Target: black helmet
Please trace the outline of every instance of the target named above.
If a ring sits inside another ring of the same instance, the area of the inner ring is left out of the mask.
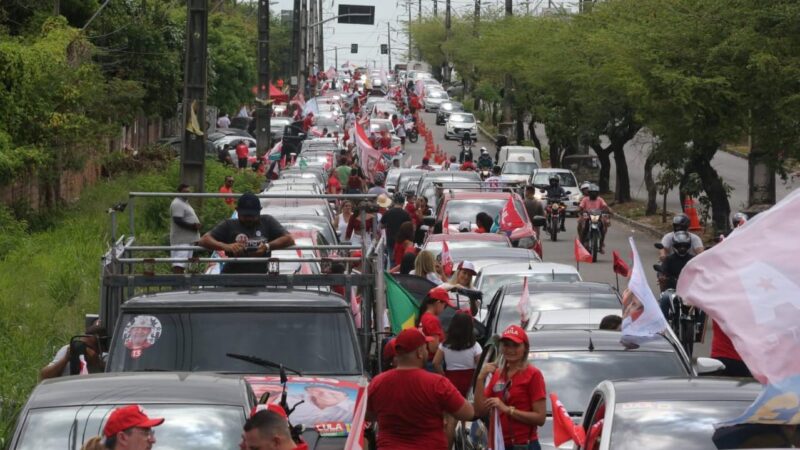
[[[549,182],[550,186],[554,187],[559,185],[560,181],[559,177],[556,175],[551,175],[549,178]]]
[[[673,222],[672,220],[673,227],[674,232],[682,231],[688,231],[688,229],[690,224],[690,220],[688,216],[684,213],[680,213],[673,217]]]
[[[496,165],[492,168],[492,173],[495,175],[500,175],[502,171],[502,169],[500,166]]]
[[[675,252],[682,256],[686,255],[691,247],[691,237],[688,232],[684,231],[676,231],[673,236],[672,246]]]
[[[745,223],[746,223],[747,219],[748,219],[747,215],[741,212],[738,212],[733,215],[732,220],[733,228],[737,228]]]

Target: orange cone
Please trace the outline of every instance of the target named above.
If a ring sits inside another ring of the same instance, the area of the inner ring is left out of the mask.
[[[694,202],[690,196],[686,196],[686,199],[684,205],[684,210],[685,214],[689,217],[690,222],[689,231],[700,231],[702,230],[694,203]]]

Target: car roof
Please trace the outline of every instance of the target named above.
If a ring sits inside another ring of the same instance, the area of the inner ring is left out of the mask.
[[[481,274],[485,275],[504,274],[520,274],[520,277],[526,273],[550,273],[554,271],[558,274],[567,273],[579,273],[576,267],[568,264],[545,262],[530,263],[511,262],[513,263],[494,264],[486,266],[481,270]]]
[[[151,404],[155,403],[212,404],[244,406],[248,400],[246,381],[242,377],[198,372],[130,372],[128,373],[108,373],[80,376],[71,376],[46,380],[38,385],[29,398],[26,407],[30,409],[52,407],[138,403]]]
[[[611,381],[614,387],[616,403],[659,401],[735,401],[750,402],[754,400],[761,391],[761,384],[743,379],[704,377],[681,378],[661,378]]]
[[[601,294],[605,293],[617,295],[615,289],[608,284],[604,283],[582,281],[580,282],[555,282],[539,283],[532,294],[538,294],[544,292],[577,293],[594,293]],[[504,285],[505,293],[518,293],[522,292],[523,286],[523,281],[510,283]]]
[[[493,264],[502,262],[507,259],[522,259],[526,261],[535,261],[539,260],[538,256],[534,251],[522,248],[508,247],[478,247],[474,248],[454,248],[449,250],[454,260],[469,260],[478,265],[478,261],[496,260]],[[480,264],[481,267],[489,264]]]
[[[454,192],[444,192],[442,196],[443,200],[460,200],[483,199],[491,200],[495,199],[502,200],[506,200],[513,194],[509,192],[487,192],[465,191],[456,191]],[[518,194],[513,197],[519,198]]]
[[[457,111],[459,112],[455,112],[451,113],[451,117],[454,115],[465,115],[474,116],[474,114],[469,112],[463,111]]]
[[[465,233],[441,234],[434,234],[429,236],[427,242],[458,241],[506,241],[509,239],[504,235],[493,233],[481,233],[463,232]]]
[[[537,169],[536,174],[541,173],[539,172],[546,173],[572,173],[572,171],[568,169],[560,168],[541,168]]]
[[[500,148],[503,149],[510,151],[520,150],[529,151],[536,149],[536,147],[532,146],[531,146],[530,146],[508,145],[510,146],[504,146]]]
[[[151,294],[147,294],[132,298],[122,305],[122,310],[151,310],[155,308],[162,308],[166,309],[191,307],[228,308],[265,307],[284,308],[348,308],[347,303],[338,294],[301,289],[271,288],[215,288],[206,290],[186,291],[174,291]]]
[[[590,341],[594,351],[642,351],[665,352],[675,352],[675,348],[665,336],[641,344],[636,350],[626,349],[620,342],[622,335],[620,331],[615,331],[591,329],[543,329],[540,331],[528,331],[529,340],[534,343],[531,352],[540,352],[573,351],[589,351]]]
[[[451,180],[456,179],[479,180],[481,176],[476,172],[452,171],[428,171],[422,175],[422,179],[421,183],[427,180]]]

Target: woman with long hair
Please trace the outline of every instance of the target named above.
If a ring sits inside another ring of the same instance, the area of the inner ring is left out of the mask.
[[[334,219],[334,226],[340,239],[344,240],[348,224],[353,214],[353,205],[352,201],[348,200],[344,200],[341,205],[341,213],[336,215]]]
[[[439,317],[447,306],[455,308],[455,306],[450,299],[447,290],[437,287],[430,290],[421,303],[415,324],[416,327],[420,328],[425,336],[433,339],[428,343],[429,361],[433,360],[440,343],[444,341],[445,336],[441,324]]]
[[[494,410],[498,411],[506,449],[525,448],[529,450],[540,450],[537,428],[546,422],[546,394],[545,381],[540,371],[527,361],[530,348],[527,333],[517,325],[510,325],[503,333],[500,340],[500,351],[503,357],[503,364],[499,367],[494,363],[485,363],[475,383],[474,402],[477,416],[485,416]]]
[[[417,255],[413,274],[422,277],[426,278],[437,285],[441,285],[444,281],[445,277],[442,267],[432,252],[428,250],[423,250]]]
[[[479,212],[476,216],[477,233],[490,233],[494,222],[492,218],[488,214],[484,212]]]
[[[390,271],[394,273],[400,270],[400,266],[406,253],[415,253],[415,246],[413,241],[415,229],[412,221],[408,221],[401,224],[396,235],[393,251],[394,265]]]

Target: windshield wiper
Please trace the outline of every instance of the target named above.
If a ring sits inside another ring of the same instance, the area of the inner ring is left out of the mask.
[[[265,368],[284,369],[287,371],[297,374],[298,376],[302,376],[302,373],[299,371],[275,362],[270,361],[256,356],[244,355],[232,353],[225,353],[228,357],[244,361]]]

